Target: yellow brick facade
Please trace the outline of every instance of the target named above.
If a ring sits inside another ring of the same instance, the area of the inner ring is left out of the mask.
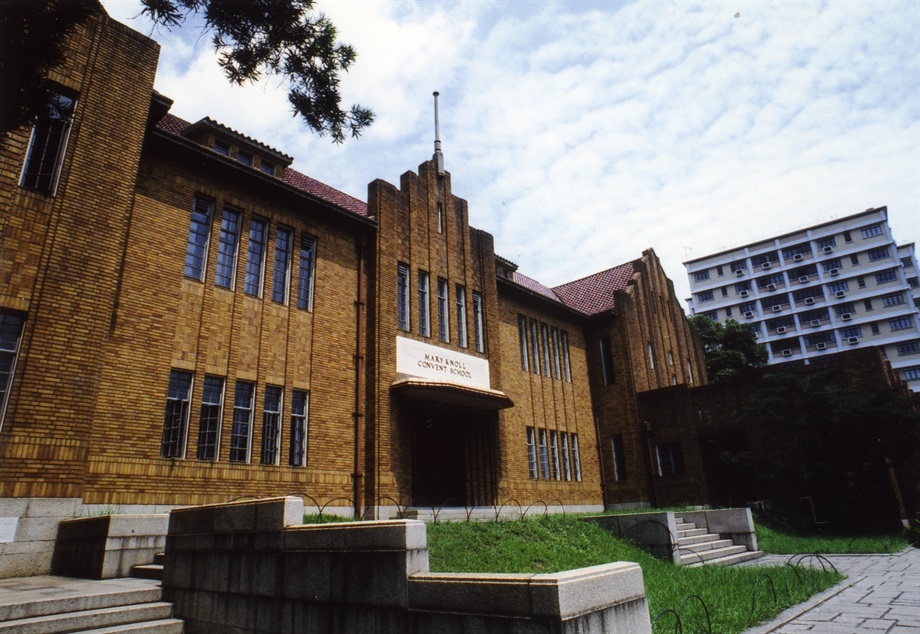
[[[633,282],[617,296],[617,312],[592,315],[498,275],[492,235],[470,226],[467,202],[451,191],[450,173],[440,173],[434,159],[403,175],[398,187],[378,180],[369,185],[366,205],[288,169],[285,155],[207,119],[192,125],[168,116],[168,100],[152,92],[158,49],[155,43],[100,14],[74,33],[67,66],[50,79],[77,94],[77,106],[55,192],[33,192],[19,184],[31,137],[24,129],[0,141],[0,199],[10,212],[0,215],[0,311],[23,321],[0,434],[0,498],[78,498],[83,504],[169,506],[288,494],[303,496],[309,506],[332,506],[364,516],[387,516],[408,505],[601,507],[605,504],[645,504],[656,501],[648,437],[637,414],[634,394],[678,383],[705,383],[701,354],[667,279],[651,251],[635,262]],[[407,345],[486,371],[475,386],[413,374],[406,366]],[[237,383],[254,385],[248,455],[231,460]],[[191,388],[174,457],[166,457],[164,434],[172,405],[171,376],[190,376]],[[264,394],[277,387],[281,396],[276,463],[262,464]],[[260,222],[267,226],[261,292],[246,293],[251,229]],[[237,212],[239,224],[228,288],[218,284],[224,210]],[[308,393],[306,460],[290,465],[295,393]],[[315,240],[311,306],[299,308],[300,246],[303,238]],[[279,229],[292,237],[284,301],[272,299]],[[536,327],[539,373],[521,363],[519,319]],[[619,380],[608,386],[599,381],[598,337],[609,337]],[[629,481],[615,479],[609,440],[614,433],[625,438]],[[206,410],[215,420],[216,453],[204,460],[199,454]],[[200,276],[186,270],[195,222],[202,233]],[[408,327],[400,327],[398,267],[408,271]],[[421,329],[419,273],[429,275],[427,311],[430,332]],[[204,408],[205,385],[223,385],[220,406]],[[210,210],[206,221],[196,221],[196,200]],[[439,334],[444,308],[450,325],[446,341]],[[233,146],[225,156],[214,150],[222,138]],[[252,166],[238,161],[243,149],[256,157]],[[657,362],[653,369],[645,361],[649,345]],[[438,296],[442,279],[448,292],[443,306]],[[466,324],[466,342],[460,341],[460,321]]]

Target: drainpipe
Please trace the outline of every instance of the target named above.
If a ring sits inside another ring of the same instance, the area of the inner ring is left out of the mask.
[[[356,344],[354,360],[355,366],[355,406],[353,415],[354,423],[354,460],[353,487],[354,515],[357,520],[363,513],[363,501],[362,497],[364,476],[364,451],[365,387],[365,354],[366,274],[366,259],[367,241],[365,236],[360,236],[357,242],[357,254],[358,266],[356,310]]]

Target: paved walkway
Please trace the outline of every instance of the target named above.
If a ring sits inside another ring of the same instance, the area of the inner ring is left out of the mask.
[[[842,583],[813,597],[808,601],[788,609],[770,623],[747,630],[744,634],[787,634],[805,632],[825,634],[920,634],[920,549],[909,548],[896,555],[826,555],[827,560],[848,577]],[[783,565],[789,556],[769,555],[743,565]]]

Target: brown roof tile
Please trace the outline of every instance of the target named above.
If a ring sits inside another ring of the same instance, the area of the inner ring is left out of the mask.
[[[552,292],[566,305],[585,314],[594,315],[615,308],[615,292],[625,290],[628,282],[634,274],[633,262],[629,262],[575,281],[552,288]]]

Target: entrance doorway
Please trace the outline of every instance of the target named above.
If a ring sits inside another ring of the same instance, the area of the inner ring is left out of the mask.
[[[412,420],[411,449],[412,506],[444,506],[453,507],[493,505],[495,493],[495,456],[496,417],[494,413],[460,408],[437,408],[417,411]]]

